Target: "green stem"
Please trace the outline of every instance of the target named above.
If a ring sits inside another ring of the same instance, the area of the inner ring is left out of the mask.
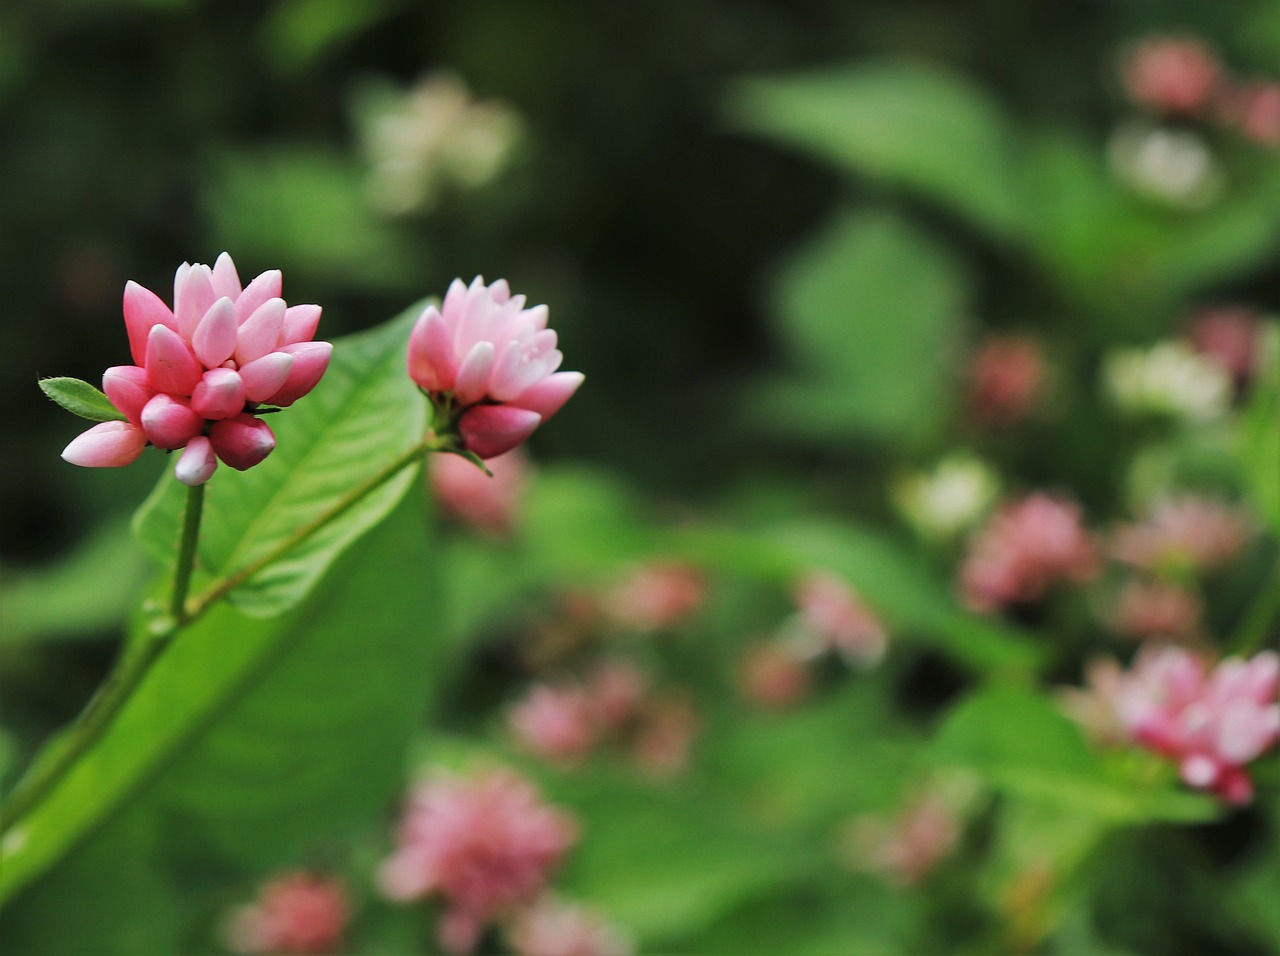
[[[99,739],[179,631],[202,616],[217,601],[347,511],[427,453],[446,450],[435,435],[431,434],[358,486],[327,511],[300,528],[267,553],[217,583],[189,605],[187,600],[203,501],[201,485],[191,489],[188,498],[169,617],[138,646],[127,650],[119,663],[71,727],[61,747],[56,744],[46,761],[36,763],[0,810],[0,832],[6,831],[24,816],[61,782],[79,758]]]
[[[1249,656],[1262,648],[1266,642],[1270,629],[1280,614],[1280,557],[1266,578],[1260,591],[1243,619],[1237,632],[1229,646],[1233,654],[1243,657]]]
[[[202,516],[205,486],[201,484],[189,488],[178,553],[174,585],[170,607],[171,615],[180,627],[186,618],[186,601],[197,550],[199,530]]]

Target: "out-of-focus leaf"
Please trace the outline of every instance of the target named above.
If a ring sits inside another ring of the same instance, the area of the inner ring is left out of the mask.
[[[403,5],[401,0],[363,0],[359,3],[350,3],[343,0],[277,0],[262,25],[260,39],[265,59],[270,65],[283,72],[294,73],[305,69],[325,53],[387,17]]]
[[[66,410],[80,417],[96,422],[125,421],[126,417],[117,410],[104,393],[89,383],[79,379],[68,377],[51,377],[39,379],[39,386],[46,396]]]
[[[958,334],[957,320],[964,313],[968,283],[960,267],[936,243],[898,217],[884,212],[847,216],[836,221],[819,239],[799,252],[779,276],[774,295],[781,334],[800,368],[792,378],[769,384],[754,396],[749,412],[755,424],[781,434],[832,437],[859,433],[894,439],[931,434],[940,425],[945,409],[945,359]]]
[[[1024,211],[1019,203],[1013,136],[1006,118],[983,91],[966,78],[923,63],[885,62],[798,74],[741,79],[730,88],[725,108],[731,124],[803,149],[856,174],[905,186],[945,205],[1002,237],[1011,238],[1020,233]]]
[[[224,467],[208,482],[198,558],[204,584],[233,573],[269,553],[301,527],[320,517],[347,495],[421,440],[425,424],[425,403],[404,371],[408,332],[419,310],[416,306],[396,320],[376,330],[337,341],[328,373],[312,393],[271,420],[278,446],[264,462],[241,474]],[[249,615],[270,616],[284,612],[302,600],[341,552],[393,509],[410,484],[417,469],[412,465],[230,593],[230,600]],[[165,474],[134,520],[139,541],[169,567],[175,560],[177,536],[187,488]]]
[[[95,531],[69,556],[54,566],[36,571],[14,571],[6,573],[0,586],[0,604],[3,608],[3,626],[0,630],[0,646],[41,640],[73,638],[96,632],[109,631],[124,622],[153,567],[150,560],[131,538],[127,521],[116,521]]]
[[[106,733],[54,791],[8,834],[0,874],[0,900],[5,900],[64,857],[131,800],[151,807],[174,832],[169,850],[242,865],[284,862],[307,843],[368,822],[396,788],[404,746],[421,707],[434,652],[429,613],[435,590],[425,586],[426,534],[420,509],[411,505],[345,556],[312,599],[282,618],[252,619],[223,604],[178,636]]]
[[[1240,457],[1252,503],[1274,533],[1280,536],[1280,325],[1271,322],[1265,329],[1259,340],[1259,374],[1253,385],[1252,396],[1243,416],[1240,438]]]
[[[413,289],[420,271],[419,252],[410,239],[377,217],[364,197],[363,172],[344,156],[318,148],[278,147],[257,152],[228,154],[218,166],[219,176],[206,192],[208,213],[220,246],[237,249],[237,255],[255,256],[281,264],[291,275],[310,274],[357,288]]]
[[[948,716],[931,748],[933,757],[941,765],[962,767],[976,771],[991,785],[1032,801],[1072,807],[1080,814],[1115,823],[1151,821],[1199,822],[1216,818],[1220,810],[1212,799],[1187,793],[1144,787],[1113,779],[1087,745],[1078,727],[1054,709],[1048,697],[1023,689],[995,686],[965,698]]]

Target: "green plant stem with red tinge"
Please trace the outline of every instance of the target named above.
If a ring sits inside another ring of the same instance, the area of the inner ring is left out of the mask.
[[[431,452],[456,452],[451,442],[429,431],[428,436],[350,492],[332,508],[300,528],[260,558],[225,577],[192,601],[187,596],[194,566],[203,502],[203,485],[190,488],[179,545],[174,585],[167,615],[156,623],[141,642],[127,648],[119,663],[76,720],[61,745],[56,745],[45,761],[38,760],[0,809],[0,832],[6,832],[38,805],[63,779],[82,755],[97,742],[175,637],[185,627],[202,617],[215,603],[346,512],[384,484]]]

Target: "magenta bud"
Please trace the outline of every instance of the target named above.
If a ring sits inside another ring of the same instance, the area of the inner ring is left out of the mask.
[[[126,283],[123,298],[123,312],[132,356],[138,365],[145,364],[148,338],[151,328],[158,324],[165,325],[176,331],[177,324],[173,313],[155,293],[131,280]]]
[[[141,424],[148,440],[159,448],[174,449],[181,447],[201,432],[205,421],[192,410],[187,402],[164,393],[160,393],[153,397],[142,410]]]
[[[466,449],[483,459],[495,457],[514,448],[524,442],[542,421],[542,417],[535,412],[507,405],[477,405],[465,411],[459,421],[459,431]]]
[[[250,414],[243,413],[235,417],[217,422],[210,429],[209,438],[218,457],[231,467],[242,471],[252,467],[266,458],[275,447],[275,436],[266,423]]]
[[[305,342],[297,344],[284,346],[280,351],[292,356],[293,364],[283,384],[278,391],[264,400],[266,404],[283,407],[291,404],[311,391],[318,383],[328,368],[333,348],[329,342]]]
[[[142,409],[155,393],[150,386],[146,370],[136,366],[117,366],[106,369],[103,376],[103,391],[114,406],[134,425],[139,425]]]
[[[210,441],[207,437],[200,435],[190,440],[175,465],[175,475],[180,482],[193,487],[205,483],[213,474],[217,466],[217,460]]]
[[[206,420],[219,420],[232,417],[243,411],[246,399],[245,388],[239,373],[232,369],[224,368],[213,368],[206,372],[193,394],[191,402],[191,409]]]
[[[145,366],[151,386],[158,392],[164,392],[173,395],[190,396],[200,381],[203,370],[180,335],[163,324],[152,327],[148,335]]]
[[[141,428],[129,422],[111,421],[95,425],[74,439],[63,451],[62,458],[70,463],[85,467],[122,467],[135,461],[146,446],[147,438]]]

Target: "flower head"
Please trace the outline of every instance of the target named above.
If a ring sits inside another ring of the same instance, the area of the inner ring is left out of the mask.
[[[276,445],[271,428],[257,416],[263,406],[285,407],[314,389],[328,367],[332,349],[330,343],[312,341],[322,312],[318,305],[288,306],[281,297],[281,272],[268,270],[243,287],[230,256],[223,252],[213,266],[185,263],[177,270],[172,310],[154,293],[131,281],[126,284],[122,307],[134,365],[111,367],[103,375],[103,391],[127,421],[99,423],[68,444],[62,458],[85,467],[119,467],[133,462],[148,444],[168,450],[186,449],[175,467],[177,478],[188,485],[200,485],[210,478],[220,461],[242,471],[263,461]]]
[[[455,279],[440,306],[427,306],[411,333],[408,355],[408,374],[430,398],[437,412],[437,429],[450,435],[461,449],[484,459],[495,457],[521,444],[543,422],[558,411],[584,381],[581,372],[557,372],[562,359],[555,332],[547,328],[548,310],[544,305],[526,308],[524,295],[512,296],[505,279],[486,286],[479,276],[468,286]]]
[[[1231,804],[1245,804],[1252,798],[1253,786],[1245,766],[1271,748],[1280,738],[1280,703],[1276,703],[1280,682],[1280,655],[1266,650],[1247,661],[1232,657],[1215,665],[1178,647],[1144,648],[1123,678],[1118,700],[1119,715],[1130,736],[1138,743],[1178,763],[1181,778],[1192,787],[1210,791]]]
[[[501,537],[510,533],[514,526],[528,478],[529,464],[522,448],[515,449],[486,462],[491,474],[487,475],[457,455],[435,455],[430,458],[430,480],[432,489],[442,510],[458,522],[493,537]]]
[[[1139,105],[1162,113],[1187,115],[1200,113],[1211,103],[1223,79],[1221,66],[1214,52],[1200,39],[1193,37],[1153,36],[1138,42],[1126,49],[1121,57],[1120,74],[1129,99]]]
[[[336,951],[350,916],[346,891],[339,881],[301,871],[279,874],[262,887],[255,902],[240,907],[233,912],[226,928],[227,943],[234,952],[245,954],[322,954]]]
[[[793,643],[798,650],[811,656],[830,650],[836,651],[851,663],[862,666],[874,665],[882,658],[887,648],[889,635],[884,625],[856,591],[837,575],[821,569],[808,571],[798,582],[795,589],[795,598],[799,611],[792,630]]]
[[[592,699],[584,688],[576,685],[537,684],[533,687],[525,698],[511,708],[508,715],[511,730],[520,744],[533,753],[558,763],[571,764],[580,761],[595,744],[599,733]]]
[[[453,952],[469,950],[484,925],[511,908],[534,899],[545,886],[552,870],[577,838],[577,823],[565,814],[542,803],[534,786],[510,770],[497,769],[469,777],[435,774],[418,785],[411,793],[399,827],[398,848],[382,865],[378,878],[383,892],[392,899],[407,901],[440,895],[448,907],[440,932]]]
[[[639,631],[657,631],[673,627],[696,613],[704,603],[706,596],[706,584],[704,576],[697,568],[677,562],[654,562],[633,568],[603,595],[602,602],[605,610],[611,619],[629,629]]]
[[[1209,571],[1226,564],[1240,551],[1250,534],[1251,526],[1245,513],[1226,502],[1199,496],[1186,495],[1158,500],[1142,522],[1122,525],[1114,531],[1111,541],[1112,552],[1119,560],[1150,571]]]
[[[979,423],[992,426],[1007,426],[1024,419],[1032,412],[1045,391],[1047,371],[1041,347],[1034,339],[1017,336],[991,337],[987,339],[973,359],[969,373],[970,377],[968,401],[970,412]]]
[[[588,908],[544,896],[516,916],[508,934],[509,941],[517,956],[630,956],[635,951],[631,941],[619,930]]]

